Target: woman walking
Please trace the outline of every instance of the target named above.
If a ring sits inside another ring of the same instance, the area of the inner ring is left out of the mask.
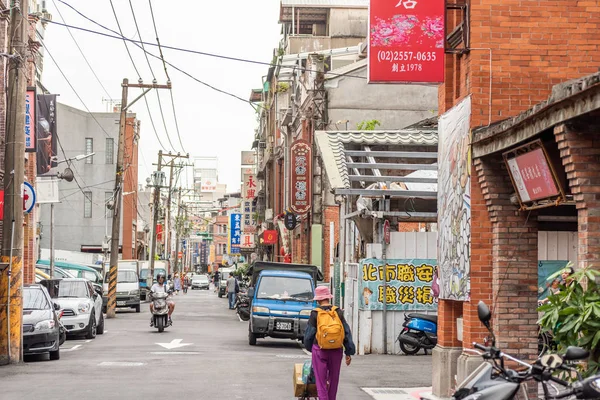
[[[330,304],[330,300],[333,296],[327,286],[316,287],[314,300],[318,302],[318,307],[312,311],[305,333],[304,342],[306,349],[312,353],[312,364],[314,371],[319,400],[335,400],[337,395],[342,359],[345,351],[345,362],[348,367],[351,362],[351,356],[355,354],[355,346],[352,340],[350,329],[340,309]]]
[[[181,279],[179,273],[177,273],[176,275],[175,273],[174,284],[174,289],[177,295],[179,294],[179,291],[181,291],[182,284]]]

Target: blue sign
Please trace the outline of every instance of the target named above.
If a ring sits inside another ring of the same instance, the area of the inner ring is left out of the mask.
[[[232,213],[230,216],[230,224],[229,228],[230,236],[229,234],[230,242],[230,253],[234,254],[235,253],[240,253],[240,246],[242,226],[242,218],[241,214],[237,213]]]

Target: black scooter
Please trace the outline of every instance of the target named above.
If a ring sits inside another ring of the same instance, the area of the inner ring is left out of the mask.
[[[236,297],[236,301],[234,307],[236,310],[238,316],[241,321],[248,321],[250,318],[250,299],[247,294],[247,292],[240,291]]]

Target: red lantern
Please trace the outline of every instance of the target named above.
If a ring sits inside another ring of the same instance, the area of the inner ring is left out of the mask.
[[[291,263],[292,261],[291,254],[287,253],[289,254],[285,254],[284,259],[284,263]]]
[[[286,254],[285,248],[282,246],[280,249],[280,254],[281,256],[285,256]]]

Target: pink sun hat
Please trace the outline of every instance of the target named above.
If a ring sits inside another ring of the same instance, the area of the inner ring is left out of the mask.
[[[334,297],[333,296],[330,291],[329,287],[325,286],[320,286],[316,288],[315,293],[315,297],[312,299],[315,301],[319,301],[327,299],[331,299]]]

